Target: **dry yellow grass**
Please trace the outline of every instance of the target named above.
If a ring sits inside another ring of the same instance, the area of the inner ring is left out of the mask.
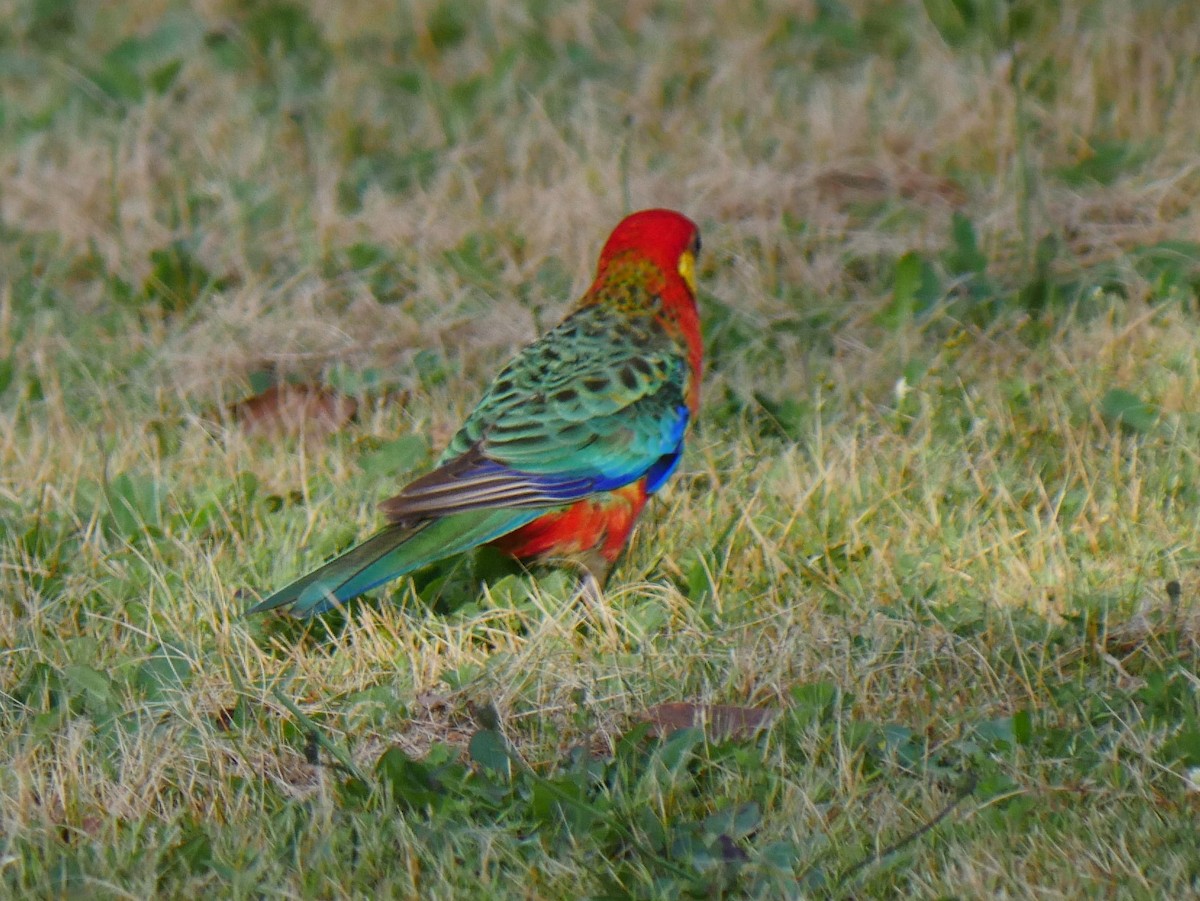
[[[465,745],[491,704],[521,756],[546,769],[580,743],[603,748],[649,705],[675,700],[792,706],[796,687],[828,682],[845,702],[828,721],[775,726],[755,747],[775,782],[749,850],[790,841],[802,862],[774,883],[735,882],[733,892],[992,897],[1179,897],[1196,887],[1186,735],[1200,732],[1193,680],[1199,366],[1194,285],[1166,287],[1137,254],[1161,242],[1200,242],[1195,122],[1200,121],[1200,33],[1189,3],[1067,2],[1034,10],[1035,25],[1015,47],[979,34],[954,48],[916,4],[843,2],[840,32],[814,3],[602,4],[262,4],[254,9],[294,9],[321,39],[264,38],[240,3],[72,6],[60,31],[46,3],[0,3],[7,76],[0,92],[0,376],[0,549],[0,884],[6,894],[423,894],[568,897],[605,890],[582,851],[530,857],[501,825],[449,822],[445,848],[394,811],[346,812],[337,771],[307,764],[279,686],[369,773],[384,749]],[[443,441],[507,353],[554,320],[586,283],[598,243],[628,206],[678,206],[704,228],[703,289],[712,364],[686,470],[650,512],[602,607],[571,606],[565,577],[495,584],[458,611],[432,612],[403,584],[326,635],[242,620],[246,594],[275,586],[377,524],[373,506],[393,483],[359,467],[364,455],[406,433]],[[202,423],[262,370],[353,385],[369,369],[406,404],[363,390],[358,422],[340,435],[276,441]],[[986,316],[952,303],[897,324],[886,320],[898,257],[945,253],[957,211],[972,224],[1003,307]],[[855,860],[933,816],[954,794],[945,781],[911,777],[853,737],[862,724],[899,724],[928,740],[926,756],[1009,778],[967,799],[951,820],[885,863],[838,885]],[[218,282],[176,315],[140,300],[174,240]],[[1061,242],[1048,276],[1084,286],[1078,303],[1019,310],[1015,292],[1033,280],[1033,245],[1046,234]],[[166,50],[138,57],[139,96],[111,87],[112,49],[167,26]],[[964,751],[976,728],[1028,709],[1038,730],[1028,744]],[[1161,414],[1150,430],[1123,430],[1101,412],[1111,388],[1130,390]],[[188,670],[175,691],[148,699],[137,674],[167,648]],[[380,250],[394,288],[381,291],[346,255],[358,243]],[[208,836],[213,867],[169,869],[195,827]],[[1101,181],[1064,175],[1116,144],[1129,152]],[[162,492],[121,525],[121,475]],[[356,869],[343,836],[348,821],[368,835]],[[715,810],[752,778],[732,765]],[[163,91],[144,86],[172,58],[181,69]],[[629,893],[671,892],[621,870]],[[1163,593],[1168,579],[1182,583],[1182,612]],[[830,883],[799,883],[810,865],[827,871]]]

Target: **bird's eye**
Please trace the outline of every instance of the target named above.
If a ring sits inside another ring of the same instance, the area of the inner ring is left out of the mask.
[[[701,250],[701,238],[699,233],[697,232],[694,237],[690,248],[694,256],[698,257]]]

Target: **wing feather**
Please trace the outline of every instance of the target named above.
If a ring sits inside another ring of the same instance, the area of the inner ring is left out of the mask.
[[[498,376],[448,448],[438,467],[380,505],[390,521],[409,523],[476,509],[558,507],[598,492],[614,489],[672,465],[680,453],[689,413],[686,404],[686,359],[672,340],[650,320],[632,324],[601,307],[585,307],[519,354]],[[586,352],[563,353],[562,344],[580,333],[590,337]]]

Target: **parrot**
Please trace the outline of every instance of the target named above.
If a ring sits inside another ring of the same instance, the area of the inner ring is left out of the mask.
[[[498,373],[430,471],[378,505],[388,524],[367,540],[251,606],[247,615],[279,608],[296,617],[322,614],[390,581],[447,557],[487,544],[525,564],[572,564],[581,568],[583,579],[602,585],[627,544],[643,507],[679,466],[688,429],[698,413],[703,352],[695,285],[701,237],[695,222],[671,209],[646,209],[620,220],[602,247],[593,283],[560,323],[518,352]]]

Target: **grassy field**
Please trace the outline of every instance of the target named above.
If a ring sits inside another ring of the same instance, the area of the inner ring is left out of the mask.
[[[1200,613],[1197,609],[1200,398],[1200,28],[1189,0],[838,2],[293,2],[3,0],[0,14],[0,892],[7,896],[436,897],[1182,897],[1200,894]],[[239,616],[245,606],[378,526],[375,503],[429,464],[507,354],[555,321],[586,285],[602,239],[627,210],[678,207],[702,225],[701,298],[708,355],[702,415],[681,472],[649,510],[601,605],[573,604],[568,573],[515,574],[487,556],[434,568],[316,624]],[[280,429],[229,407],[275,383],[325,386],[357,405],[354,421]],[[757,733],[645,725],[673,702],[775,711]]]

